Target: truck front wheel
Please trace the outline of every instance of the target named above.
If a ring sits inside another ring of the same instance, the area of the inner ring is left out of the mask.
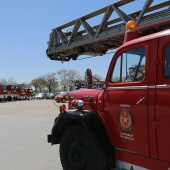
[[[72,126],[65,131],[63,136],[61,140],[60,147],[60,155],[61,163],[63,167],[64,170],[103,170],[104,168],[104,161],[102,153],[98,150],[101,150],[97,148],[97,144],[94,144],[89,137],[85,131],[82,127],[78,125],[73,125],[75,126]]]
[[[62,100],[62,103],[65,103],[66,101],[66,99],[64,97]]]

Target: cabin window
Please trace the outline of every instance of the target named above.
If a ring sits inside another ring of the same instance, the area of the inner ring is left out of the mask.
[[[139,48],[135,49],[132,50],[128,51],[127,51],[118,56],[118,57],[115,64],[112,74],[111,78],[111,82],[115,83],[120,82],[129,82],[140,81],[144,79],[145,69],[145,57],[146,59],[145,49],[143,48]]]
[[[165,47],[165,63],[164,61],[165,65],[164,74],[166,78],[170,79],[170,43],[168,43]]]

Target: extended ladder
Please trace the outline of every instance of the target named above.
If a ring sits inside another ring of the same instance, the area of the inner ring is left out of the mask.
[[[143,9],[129,14],[125,14],[119,7],[135,1],[136,0],[119,0],[117,2],[100,9],[77,19],[55,28],[51,32],[48,44],[48,47],[46,51],[47,56],[52,60],[65,61],[69,61],[70,59],[75,60],[81,55],[85,54],[94,56],[103,55],[110,49],[114,49],[118,47],[123,43],[125,30],[125,24],[130,20],[134,20],[138,25],[138,29],[141,35],[142,36],[146,35],[169,28],[170,28],[170,1],[168,0],[162,2],[153,6],[150,6],[154,0],[146,0]],[[103,18],[99,25],[92,26],[86,21],[92,18],[100,15],[103,14]],[[113,12],[116,12],[119,17],[114,19],[110,20],[109,19]],[[72,31],[65,31],[69,27],[73,27]],[[84,28],[80,30],[80,28]]]

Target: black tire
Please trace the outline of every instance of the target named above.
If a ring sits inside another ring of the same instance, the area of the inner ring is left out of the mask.
[[[65,103],[66,101],[66,99],[64,97],[62,100],[62,103]]]
[[[7,98],[8,101],[11,101],[12,99],[9,95]]]
[[[98,150],[101,150],[97,148],[96,144],[93,143],[85,131],[82,127],[78,125],[76,125],[69,127],[64,133],[64,134],[61,140],[60,147],[60,155],[61,163],[63,167],[64,170],[103,170],[104,168],[104,163],[103,154]]]

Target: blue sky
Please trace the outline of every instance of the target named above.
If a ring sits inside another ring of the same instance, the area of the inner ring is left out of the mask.
[[[50,73],[55,72],[61,69],[74,69],[79,71],[81,75],[84,75],[85,69],[90,68],[94,74],[97,74],[105,78],[111,58],[112,58],[113,54],[109,54],[101,57],[92,58],[84,60],[76,61],[72,61],[63,63],[56,61],[51,61],[46,55],[47,42],[49,39],[49,35],[52,29],[63,24],[78,18],[117,1],[114,0],[47,0],[1,0],[0,13],[0,22],[1,20],[0,29],[0,62],[1,64],[0,79],[4,79],[8,80],[10,78],[14,79],[18,83],[26,82],[27,83],[36,78]],[[136,2],[131,4],[131,6],[126,7],[126,11],[132,12],[136,11],[142,8],[145,0],[136,0]],[[162,0],[155,0],[154,4],[161,1]],[[96,19],[94,25],[99,24]]]

